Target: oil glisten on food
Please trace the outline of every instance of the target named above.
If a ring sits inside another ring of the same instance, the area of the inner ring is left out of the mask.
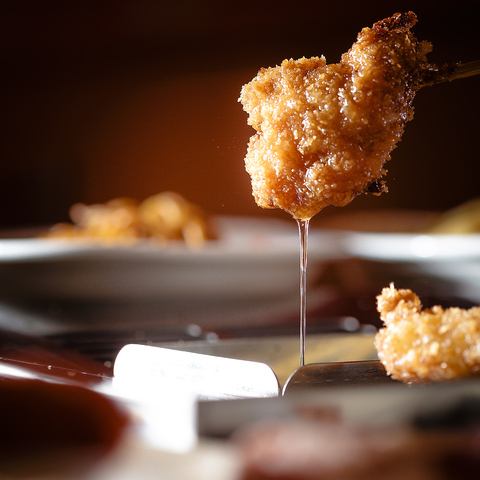
[[[412,103],[416,92],[420,87],[424,72],[431,71],[433,67],[426,60],[432,46],[427,42],[419,42],[410,30],[416,24],[416,15],[412,12],[395,14],[374,24],[372,28],[364,28],[349,51],[343,55],[339,63],[327,64],[324,57],[303,58],[296,60],[284,60],[280,66],[261,69],[252,81],[243,86],[239,99],[248,115],[248,123],[257,131],[250,139],[245,160],[246,169],[251,177],[253,195],[258,205],[264,208],[279,208],[288,212],[298,221],[300,236],[300,309],[301,335],[300,364],[304,363],[306,311],[306,282],[308,221],[327,206],[345,206],[361,193],[370,192],[378,194],[387,190],[383,178],[386,174],[385,163],[390,159],[390,154],[400,140],[407,122],[413,118]]]

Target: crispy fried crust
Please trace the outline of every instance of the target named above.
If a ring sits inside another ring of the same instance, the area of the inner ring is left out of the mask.
[[[418,42],[410,30],[416,22],[416,14],[409,12],[394,15],[362,30],[352,48],[342,56],[340,63],[327,65],[324,57],[303,58],[296,60],[284,60],[281,65],[273,68],[262,68],[254,79],[242,88],[240,100],[249,116],[248,121],[257,132],[251,137],[245,161],[246,168],[251,177],[253,194],[258,205],[265,208],[282,208],[298,219],[309,219],[328,205],[342,206],[347,204],[357,195],[368,190],[372,184],[385,188],[381,179],[386,173],[384,165],[401,137],[406,123],[413,118],[412,102],[418,85],[417,75],[428,67],[426,55],[431,49],[427,42]]]
[[[480,374],[480,306],[466,310],[459,308],[443,308],[437,305],[430,309],[423,309],[419,297],[410,290],[396,290],[392,283],[389,288],[385,288],[377,298],[377,308],[385,325],[376,335],[375,344],[379,356],[389,375],[398,380],[409,383],[447,380]]]

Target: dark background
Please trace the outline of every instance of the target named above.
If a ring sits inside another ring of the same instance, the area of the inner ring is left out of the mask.
[[[243,157],[251,130],[237,100],[241,86],[254,76],[259,67],[277,64],[284,58],[325,54],[328,62],[335,62],[352,44],[360,28],[400,10],[413,9],[418,15],[417,37],[434,43],[433,61],[465,61],[479,59],[478,1],[391,1],[323,2],[319,1],[271,2],[181,1],[121,0],[89,2],[20,1],[3,3],[0,29],[1,93],[1,150],[0,227],[51,223],[66,219],[69,206],[76,201],[100,202],[119,195],[140,198],[164,190],[176,190],[214,213],[270,215],[281,214],[259,210],[251,197],[249,179],[243,168]],[[444,210],[479,194],[479,79],[475,78],[422,90],[416,100],[416,114],[389,166],[390,193],[379,198],[360,197],[347,208],[380,208],[393,207]]]

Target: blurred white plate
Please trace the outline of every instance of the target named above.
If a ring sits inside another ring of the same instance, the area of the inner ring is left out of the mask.
[[[298,295],[299,241],[295,223],[264,219],[222,217],[217,220],[219,240],[208,242],[203,248],[191,249],[179,243],[164,247],[145,242],[129,246],[106,246],[76,242],[34,238],[0,239],[0,295],[4,297],[106,300],[153,299],[209,299],[218,301]],[[311,234],[309,254],[310,278],[317,276],[323,260],[335,258],[339,252],[335,241],[315,232]]]
[[[356,257],[393,261],[450,261],[476,258],[480,260],[480,235],[476,234],[466,235],[445,235],[409,234],[344,232],[340,235],[343,252]]]
[[[370,276],[380,283],[386,285],[391,281],[400,281],[403,285],[414,288],[416,284],[429,285],[428,290],[439,295],[456,296],[478,303],[480,299],[480,234],[463,235],[371,233],[351,232],[331,232],[330,234],[337,237],[339,247],[346,256],[363,259],[369,268]]]

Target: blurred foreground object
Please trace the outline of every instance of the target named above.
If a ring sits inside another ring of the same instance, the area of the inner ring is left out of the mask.
[[[425,432],[406,428],[364,428],[348,426],[337,420],[322,420],[320,411],[316,417],[305,420],[266,422],[248,427],[238,435],[236,441],[242,454],[244,463],[243,480],[327,480],[340,479],[357,480],[370,479],[395,480],[405,478],[428,480],[455,478],[454,472],[461,478],[475,478],[478,465],[478,448],[475,444],[475,433],[470,431],[460,432],[443,431]]]
[[[375,339],[375,345],[378,351],[378,355],[388,373],[394,378],[408,383],[450,380],[480,373],[480,306],[468,309],[452,308],[443,309],[440,305],[429,309],[423,309],[419,297],[409,289],[396,290],[392,283],[389,288],[385,288],[377,298],[377,307],[385,326],[378,333]]]
[[[0,443],[0,477],[11,475],[28,478],[33,478],[40,474],[55,474],[56,479],[63,475],[83,473],[97,461],[112,450],[118,443],[129,422],[127,415],[114,403],[104,396],[82,387],[74,385],[51,383],[38,380],[21,379],[0,375],[0,408],[2,412],[2,429]]]
[[[143,239],[150,239],[162,243],[175,240],[184,241],[188,246],[193,247],[201,246],[206,240],[215,238],[211,223],[206,214],[197,206],[189,202],[179,194],[171,192],[164,192],[149,197],[139,204],[134,200],[126,198],[114,199],[104,204],[86,205],[78,203],[72,206],[70,214],[73,224],[57,224],[47,234],[47,238],[97,241],[108,243],[131,243]]]

